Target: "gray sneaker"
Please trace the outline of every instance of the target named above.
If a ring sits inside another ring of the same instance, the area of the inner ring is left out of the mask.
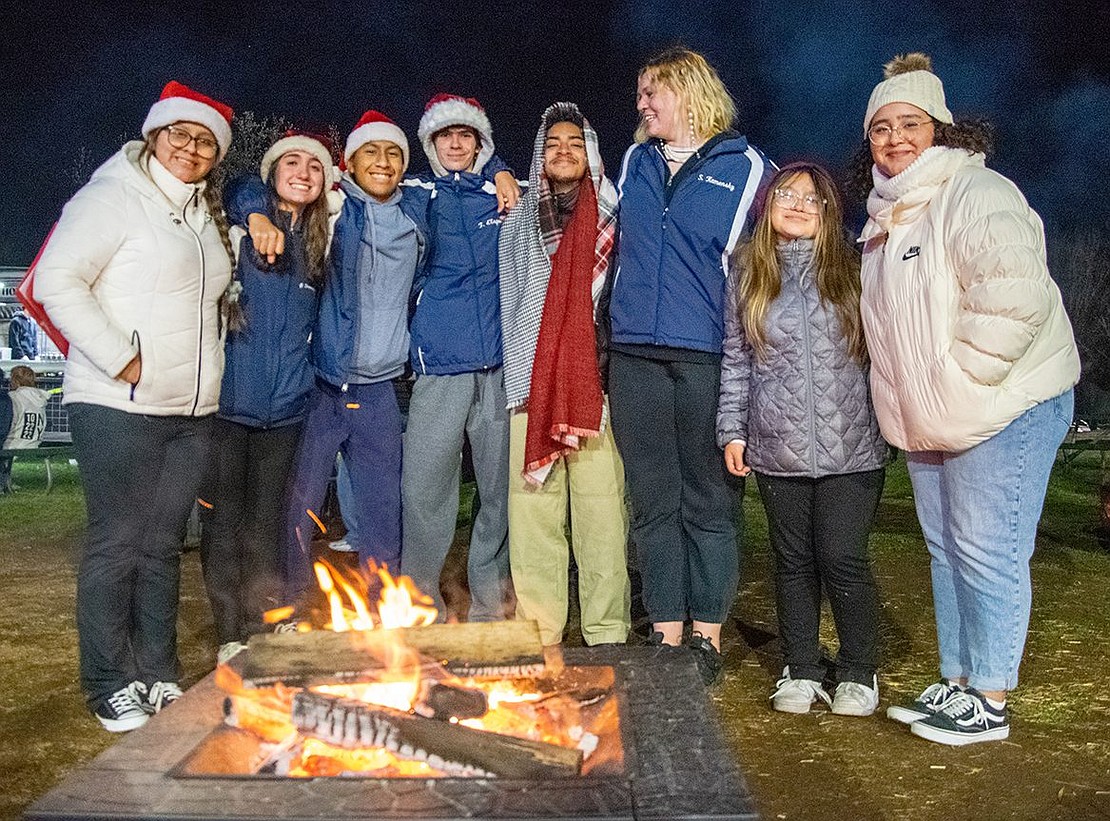
[[[777,689],[771,696],[773,709],[777,711],[798,714],[808,713],[813,703],[818,700],[822,701],[827,705],[831,705],[831,699],[818,680],[796,679],[791,678],[788,665],[783,669],[783,676],[776,684]]]
[[[944,678],[924,690],[917,699],[906,705],[893,705],[888,708],[886,714],[888,718],[906,724],[911,724],[916,721],[927,718],[941,709],[953,696],[962,692],[962,688],[949,682]]]
[[[856,682],[848,681],[839,683],[835,689],[831,706],[831,712],[840,715],[864,717],[872,715],[877,708],[879,699],[877,680],[877,675],[873,680],[873,685],[869,686]]]

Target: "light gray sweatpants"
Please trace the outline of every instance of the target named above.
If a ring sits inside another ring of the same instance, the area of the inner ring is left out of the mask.
[[[469,621],[489,621],[504,618],[502,602],[509,579],[507,504],[509,421],[501,367],[491,371],[451,375],[418,375],[413,390],[403,448],[402,491],[403,545],[400,569],[423,591],[432,596],[443,620],[446,612],[439,588],[440,576],[454,536],[458,511],[461,464],[464,436],[469,437],[481,506],[473,524],[468,561],[468,577],[471,599]]]

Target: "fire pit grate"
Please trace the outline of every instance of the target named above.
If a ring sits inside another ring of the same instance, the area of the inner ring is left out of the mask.
[[[540,818],[551,819],[746,819],[758,817],[743,779],[722,738],[713,711],[688,652],[669,648],[603,647],[565,650],[567,665],[610,665],[616,671],[624,752],[624,775],[542,780],[453,778],[428,779],[175,777],[172,772],[221,722],[223,696],[210,676],[191,688],[178,703],[114,745],[32,805],[26,819],[348,819]]]

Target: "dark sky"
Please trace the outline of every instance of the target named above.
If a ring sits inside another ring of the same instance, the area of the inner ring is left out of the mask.
[[[75,169],[91,170],[137,133],[147,110],[168,79],[178,79],[235,107],[320,128],[332,123],[344,136],[365,108],[378,108],[393,116],[411,137],[414,170],[426,167],[414,133],[426,99],[441,90],[479,97],[491,116],[498,150],[524,177],[539,114],[557,98],[578,101],[599,132],[605,161],[613,177],[635,124],[633,93],[637,69],[646,57],[678,41],[707,55],[739,102],[741,130],[778,163],[805,155],[840,168],[860,142],[862,113],[884,62],[897,52],[920,49],[931,53],[955,116],[988,116],[999,128],[999,146],[992,165],[1015,180],[1047,222],[1050,239],[1061,229],[1110,225],[1110,4],[1103,0],[1035,4],[1002,0],[843,2],[824,0],[713,2],[657,0],[597,0],[589,3],[291,2],[62,3],[57,0],[29,0],[4,13],[0,56],[0,103],[7,165],[0,202],[0,264],[26,264],[77,183]]]

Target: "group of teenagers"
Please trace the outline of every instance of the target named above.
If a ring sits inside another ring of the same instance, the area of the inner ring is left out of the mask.
[[[147,113],[141,140],[124,145],[67,204],[35,271],[35,295],[71,344],[64,389],[89,513],[76,593],[82,685],[89,707],[109,731],[131,730],[180,696],[176,627],[182,532],[195,498],[204,506],[202,557],[223,659],[237,652],[271,607],[304,602],[312,577],[310,544],[338,452],[351,488],[343,511],[358,558],[410,576],[444,613],[439,581],[455,532],[463,441],[470,445],[480,504],[469,541],[469,619],[534,618],[545,645],[564,641],[572,551],[586,644],[625,643],[630,631],[627,543],[634,545],[653,645],[686,646],[707,684],[722,672],[721,629],[738,593],[742,482],[753,471],[768,518],[784,669],[771,698],[774,710],[866,716],[878,709],[879,597],[866,549],[893,446],[905,453],[931,566],[941,677],[888,715],[924,738],[953,746],[1008,737],[1007,692],[1016,686],[1031,606],[1029,559],[1056,449],[1070,423],[1079,364],[1070,326],[1046,266],[1042,224],[1014,184],[984,165],[991,133],[980,121],[955,122],[927,55],[895,57],[868,99],[855,167],[869,217],[856,249],[845,233],[838,184],[818,163],[774,164],[735,129],[736,107],[714,69],[697,52],[673,47],[646,63],[637,77],[638,130],[614,181],[605,175],[594,130],[577,104],[555,103],[542,112],[524,193],[495,150],[489,118],[474,98],[433,96],[416,130],[432,173],[408,178],[408,137],[383,113],[368,110],[347,136],[338,172],[325,139],[291,131],[266,151],[258,172],[218,193],[209,176],[231,144],[231,108],[173,81]],[[824,590],[840,640],[835,659],[825,659],[818,635]]]

